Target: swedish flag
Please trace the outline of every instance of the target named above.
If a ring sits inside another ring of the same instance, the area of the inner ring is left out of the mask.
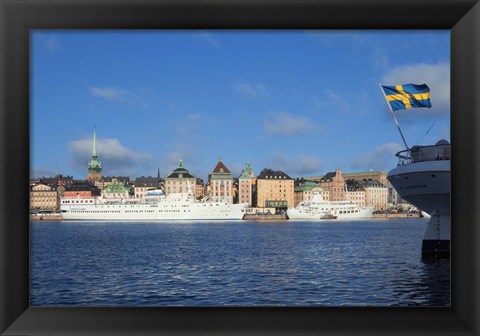
[[[382,86],[387,102],[391,105],[392,111],[396,110],[425,107],[429,108],[432,106],[430,100],[430,91],[429,87],[425,84],[418,85],[416,84],[402,84],[404,85],[388,86]]]

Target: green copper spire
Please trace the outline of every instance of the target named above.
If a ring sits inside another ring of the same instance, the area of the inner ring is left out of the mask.
[[[96,133],[94,130],[93,139],[93,145],[91,158],[88,165],[88,169],[89,173],[101,173],[101,164],[99,160],[98,159],[96,151]]]
[[[183,168],[184,167],[183,162],[184,161],[180,159],[179,162],[179,168]]]

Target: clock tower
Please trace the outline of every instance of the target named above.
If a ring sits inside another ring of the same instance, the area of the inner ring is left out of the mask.
[[[93,137],[93,146],[91,158],[88,164],[88,171],[87,180],[90,182],[97,182],[101,180],[102,176],[102,171],[101,162],[97,159],[96,146],[96,134],[94,130]]]

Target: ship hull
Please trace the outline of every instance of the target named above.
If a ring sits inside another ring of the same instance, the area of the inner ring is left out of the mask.
[[[427,213],[431,216],[428,222],[422,245],[422,255],[425,257],[446,257],[450,256],[450,228],[451,222],[450,207],[450,160],[437,160],[400,165],[390,171],[387,177],[392,185],[401,197],[421,210]]]
[[[291,219],[316,220],[330,220],[332,219],[323,218],[321,217],[325,217],[326,213],[312,212],[307,212],[303,210],[293,209],[287,209],[287,216]],[[340,211],[333,211],[329,213],[336,217],[336,219],[367,219],[372,217],[373,208],[365,208],[355,213],[340,213]]]
[[[137,204],[133,205],[123,204],[108,204],[62,205],[61,209],[63,220],[124,221],[143,221],[147,220],[152,221],[173,221],[177,220],[181,221],[198,220],[240,220],[243,218],[246,205],[242,204],[197,203],[199,204],[185,203],[178,203],[174,205],[152,204]]]

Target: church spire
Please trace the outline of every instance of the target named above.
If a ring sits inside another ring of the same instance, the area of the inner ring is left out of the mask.
[[[96,150],[96,133],[95,128],[94,126],[93,141],[93,146],[92,153],[92,157],[97,157]]]
[[[102,168],[101,163],[98,159],[96,149],[96,132],[94,128],[93,139],[92,153],[91,158],[88,164],[88,171],[87,180],[91,182],[98,181],[100,181],[102,177]]]

